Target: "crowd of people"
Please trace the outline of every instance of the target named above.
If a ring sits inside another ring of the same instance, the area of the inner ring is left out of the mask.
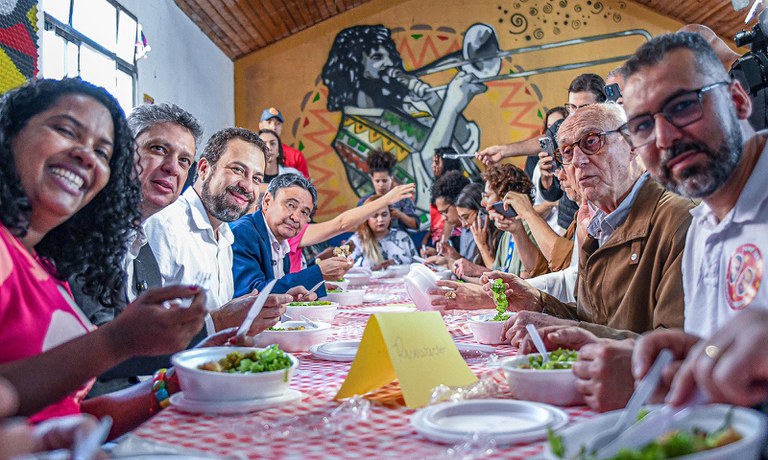
[[[540,137],[479,150],[475,158],[486,166],[480,178],[464,170],[453,147],[434,148],[428,230],[422,241],[413,241],[422,221],[413,199],[417,184],[396,184],[394,154],[373,150],[367,160],[372,189],[356,206],[323,223],[312,222],[319,200],[302,153],[280,142],[283,115],[274,107],[263,111],[258,133],[242,128],[220,129],[201,147],[202,127],[193,115],[173,104],[139,106],[126,117],[110,93],[78,79],[32,81],[3,95],[0,110],[0,260],[0,416],[26,416],[34,424],[0,425],[0,459],[22,452],[67,446],[78,431],[107,415],[113,419],[111,438],[129,431],[168,405],[168,396],[180,389],[169,355],[185,348],[252,343],[252,336],[278,322],[286,303],[325,296],[325,288],[308,293],[319,281],[339,281],[355,264],[375,270],[411,262],[418,256],[454,272],[456,280],[442,280],[431,292],[433,306],[446,310],[495,308],[489,284],[501,278],[513,315],[504,325],[505,341],[524,352],[533,348],[525,326],[537,326],[547,346],[579,349],[574,371],[587,404],[599,412],[623,407],[661,349],[671,349],[677,360],[666,369],[657,397],[683,405],[698,388],[712,401],[752,406],[768,399],[768,358],[762,344],[768,334],[767,298],[762,282],[766,244],[758,235],[768,222],[763,172],[768,173],[765,134],[757,132],[750,96],[731,74],[706,28],[699,27],[653,38],[607,78],[620,86],[622,99],[607,101],[603,77],[589,73],[577,76],[568,88],[568,104],[546,111]],[[246,335],[235,335],[255,296],[270,280],[277,280],[264,308]],[[350,257],[326,251],[309,261],[301,249],[349,232]],[[527,156],[525,170],[502,160]]]

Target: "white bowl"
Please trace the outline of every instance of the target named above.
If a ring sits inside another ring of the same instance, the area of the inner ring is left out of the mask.
[[[357,271],[353,272],[354,268],[347,272],[344,276],[345,280],[347,280],[349,284],[349,287],[366,285],[370,282],[371,276],[370,270],[366,273],[365,271]]]
[[[435,296],[428,294],[429,287],[425,286],[425,282],[419,277],[412,275],[405,278],[405,289],[418,310],[425,311],[442,311],[445,306],[432,306],[432,300]]]
[[[326,342],[331,333],[331,325],[324,322],[317,322],[319,327],[315,329],[310,327],[303,321],[288,321],[277,324],[275,327],[284,328],[288,328],[300,326],[305,326],[307,329],[299,330],[292,330],[276,331],[266,330],[254,336],[257,346],[266,346],[272,344],[276,344],[282,349],[289,352],[309,351],[311,346]]]
[[[535,401],[559,406],[584,405],[584,396],[575,388],[576,377],[570,369],[554,370],[547,370],[525,369],[519,366],[529,363],[529,356],[541,356],[537,354],[522,355],[502,361],[502,368],[506,375],[510,391],[513,397],[519,400]]]
[[[406,264],[402,265],[392,265],[388,267],[385,271],[385,275],[388,277],[395,277],[395,278],[399,277],[401,278],[408,274],[410,270],[410,266]]]
[[[475,339],[479,343],[493,345],[505,343],[506,341],[502,336],[504,321],[488,321],[496,315],[493,313],[491,314],[479,315],[471,318],[468,322]],[[507,317],[513,316],[511,312],[506,312]]]
[[[330,285],[335,285],[337,289],[346,290],[349,284],[349,281],[345,279],[344,281],[327,281],[325,284],[326,290],[328,290],[332,289]]]
[[[262,399],[279,396],[288,391],[290,380],[299,362],[294,356],[289,355],[294,365],[288,369],[258,373],[239,374],[214,372],[198,369],[200,365],[213,361],[217,361],[223,358],[229,353],[236,351],[246,353],[256,350],[248,347],[206,347],[182,351],[174,355],[171,360],[179,377],[180,386],[186,398],[199,401],[228,401]]]
[[[320,300],[326,300],[332,303],[329,305],[319,305],[313,306],[309,305],[303,306],[298,306],[286,305],[286,314],[295,320],[300,320],[302,315],[313,321],[317,321],[331,323],[336,314],[337,308],[339,304],[333,301],[326,299],[317,299]]]
[[[674,429],[690,429],[696,426],[709,432],[717,429],[722,425],[729,410],[733,409],[732,427],[742,435],[742,440],[717,448],[678,458],[684,460],[760,459],[760,451],[766,437],[768,425],[766,415],[751,409],[721,405],[705,405],[694,407],[692,415],[672,424],[670,431]],[[610,412],[571,426],[557,433],[562,437],[567,459],[577,455],[581,447],[596,435],[614,426],[624,409]],[[551,451],[547,442],[544,453],[547,459],[559,459]]]
[[[338,303],[339,305],[346,306],[362,305],[364,301],[364,297],[366,293],[366,289],[350,289],[338,293],[328,292],[324,300],[327,300]]]

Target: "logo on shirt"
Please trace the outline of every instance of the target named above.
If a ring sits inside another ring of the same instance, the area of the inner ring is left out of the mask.
[[[731,256],[728,264],[727,277],[727,289],[726,298],[731,309],[736,310],[741,310],[747,307],[754,299],[757,295],[761,284],[763,272],[763,260],[760,250],[755,245],[749,244],[745,244],[738,247]]]

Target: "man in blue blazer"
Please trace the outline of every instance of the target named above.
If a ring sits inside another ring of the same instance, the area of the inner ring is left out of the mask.
[[[308,224],[317,206],[317,191],[308,179],[296,174],[283,174],[271,180],[258,212],[245,216],[230,224],[235,238],[233,245],[233,273],[236,296],[247,294],[256,289],[261,290],[266,283],[273,279],[279,279],[271,292],[282,293],[295,286],[301,285],[309,289],[322,280],[337,280],[343,277],[352,265],[348,259],[339,257],[330,258],[294,274],[289,274],[289,256],[290,248],[287,240],[294,237]],[[319,297],[325,296],[325,290],[323,286],[318,292]]]

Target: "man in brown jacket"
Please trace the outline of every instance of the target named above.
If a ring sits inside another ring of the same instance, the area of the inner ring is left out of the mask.
[[[566,304],[547,294],[531,288],[517,278],[504,274],[499,274],[510,286],[510,308],[521,312],[507,324],[507,336],[515,345],[521,338],[526,324],[531,323],[538,327],[557,325],[579,326],[592,332],[597,336],[620,339],[634,336],[659,327],[680,327],[683,323],[683,296],[681,282],[681,258],[686,232],[690,223],[692,202],[666,191],[646,174],[633,152],[617,130],[627,120],[621,106],[608,103],[584,107],[566,119],[559,131],[560,160],[588,203],[591,217],[583,205],[578,217],[580,229],[579,278],[576,304]]]

